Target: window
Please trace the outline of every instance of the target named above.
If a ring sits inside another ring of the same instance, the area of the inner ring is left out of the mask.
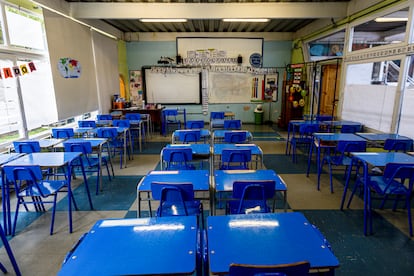
[[[343,55],[345,36],[345,29],[325,37],[317,39],[308,43],[308,49],[311,61],[315,61],[335,57],[340,57]]]

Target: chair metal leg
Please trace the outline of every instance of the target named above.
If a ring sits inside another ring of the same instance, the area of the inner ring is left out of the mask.
[[[1,225],[0,226],[0,235],[1,239],[9,258],[15,272],[16,276],[21,276],[21,273],[16,261],[16,260],[10,246],[6,236],[3,229]],[[7,271],[5,267],[0,263],[2,268],[0,269],[5,273],[7,273]]]

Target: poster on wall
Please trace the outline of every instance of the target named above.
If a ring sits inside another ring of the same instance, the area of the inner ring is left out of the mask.
[[[130,98],[133,106],[142,106],[144,100],[143,96],[142,79],[141,70],[131,70],[130,73],[130,80],[129,78],[130,86]]]
[[[264,100],[266,101],[270,101],[277,102],[278,100],[278,73],[274,74],[268,75],[265,76],[265,89]]]

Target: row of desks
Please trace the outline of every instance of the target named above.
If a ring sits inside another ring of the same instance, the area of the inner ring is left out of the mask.
[[[233,188],[233,182],[237,180],[275,180],[275,192],[282,192],[284,196],[284,206],[286,212],[287,200],[287,186],[283,179],[273,170],[215,170],[214,175],[210,175],[209,170],[184,170],[182,171],[150,171],[145,177],[141,179],[137,186],[138,212],[138,216],[141,217],[141,204],[143,200],[148,201],[150,213],[151,215],[150,195],[152,182],[189,182],[193,183],[195,193],[196,192],[209,192],[211,213],[215,215],[216,198],[220,193],[231,192]]]
[[[165,274],[174,275],[191,275],[197,271],[201,273],[202,257],[205,261],[204,268],[214,274],[224,274],[228,272],[231,263],[269,265],[291,263],[305,260],[310,262],[311,269],[323,272],[331,272],[339,266],[339,262],[317,228],[310,223],[301,213],[268,214],[213,216],[207,217],[207,228],[205,234],[201,236],[197,224],[196,217],[166,217],[131,219],[118,219],[100,220],[92,228],[79,242],[67,257],[58,275],[161,275]]]

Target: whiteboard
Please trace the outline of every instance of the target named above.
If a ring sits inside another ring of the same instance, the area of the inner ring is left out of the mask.
[[[145,85],[144,99],[146,103],[161,104],[201,104],[200,73],[162,73],[154,72],[150,69],[145,69],[144,79]]]

